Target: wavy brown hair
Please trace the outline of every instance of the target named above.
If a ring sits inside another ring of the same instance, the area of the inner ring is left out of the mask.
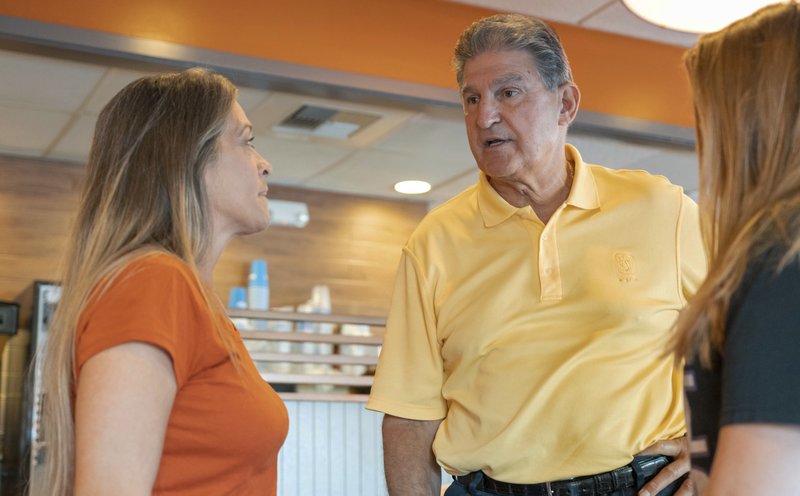
[[[676,349],[679,355],[690,356],[697,353],[703,363],[709,364],[712,350],[721,351],[725,340],[725,328],[732,297],[742,283],[748,264],[768,251],[780,260],[773,269],[779,271],[800,253],[800,7],[794,2],[770,5],[720,31],[702,36],[695,47],[687,52],[684,59],[694,93],[700,173],[699,203],[703,236],[709,263],[708,277],[678,319]]]
[[[36,478],[32,487],[38,495],[72,495],[74,480],[74,447],[73,390],[75,383],[75,337],[77,322],[88,301],[102,292],[122,267],[135,258],[156,252],[172,254],[192,268],[209,306],[222,322],[224,311],[221,304],[201,282],[197,270],[197,261],[203,257],[210,244],[208,201],[203,174],[216,152],[216,144],[236,97],[236,89],[226,78],[203,69],[191,69],[179,73],[161,74],[136,80],[119,92],[103,109],[96,124],[79,210],[67,247],[62,278],[62,296],[50,327],[42,374],[45,395],[43,417],[46,451],[46,460],[41,474],[30,474]],[[224,343],[232,350],[231,338],[221,332]]]

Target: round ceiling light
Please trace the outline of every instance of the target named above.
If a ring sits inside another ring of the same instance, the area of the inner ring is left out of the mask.
[[[431,185],[425,181],[413,180],[397,182],[394,186],[395,191],[405,194],[422,194],[427,192],[431,190]]]
[[[702,33],[718,31],[734,21],[749,15],[762,7],[775,2],[775,0],[705,0],[701,1],[693,0],[623,0],[623,4],[634,14],[651,23],[669,29],[693,33]]]

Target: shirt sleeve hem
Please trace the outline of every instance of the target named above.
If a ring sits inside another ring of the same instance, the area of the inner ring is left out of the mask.
[[[186,377],[180,377],[175,367],[175,354],[172,344],[149,337],[127,337],[123,339],[111,339],[101,342],[96,342],[93,346],[81,349],[76,369],[79,374],[86,362],[94,356],[113,347],[129,343],[141,343],[153,346],[165,352],[168,356],[172,365],[173,372],[178,388],[182,386],[185,381]]]
[[[366,405],[366,409],[385,413],[394,416],[414,420],[440,420],[445,417],[446,411],[438,407],[428,407],[398,403],[380,398],[370,397]]]
[[[800,410],[775,410],[771,411],[755,410],[750,410],[730,412],[724,412],[721,416],[719,425],[761,423],[786,424],[800,424]]]

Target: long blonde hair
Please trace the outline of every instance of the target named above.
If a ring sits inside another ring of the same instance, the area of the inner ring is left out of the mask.
[[[99,281],[109,281],[128,261],[155,251],[170,253],[182,260],[197,273],[197,260],[202,258],[210,244],[208,203],[203,171],[216,152],[216,144],[236,97],[236,88],[224,77],[202,69],[191,69],[183,72],[151,76],[134,81],[117,94],[101,112],[96,125],[79,210],[66,251],[62,283],[62,296],[50,327],[42,374],[44,398],[43,422],[46,447],[46,460],[40,478],[36,473],[36,486],[46,495],[71,495],[74,482],[74,426],[72,396],[74,384],[75,333],[78,320],[88,300],[102,290]],[[201,283],[206,301],[220,320],[224,317],[224,308]],[[221,333],[224,344],[232,347],[230,340]]]
[[[780,270],[798,255],[800,248],[800,6],[795,2],[768,6],[718,32],[703,36],[684,57],[694,94],[700,170],[699,204],[702,230],[709,263],[707,278],[678,320],[676,350],[681,357],[698,353],[703,363],[709,364],[712,350],[721,351],[725,340],[725,328],[732,297],[741,284],[748,264],[768,251],[780,258],[774,270]]]

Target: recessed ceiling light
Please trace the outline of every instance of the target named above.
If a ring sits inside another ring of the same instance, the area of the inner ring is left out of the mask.
[[[669,0],[623,0],[623,4],[631,11],[638,16],[649,22],[668,29],[694,33],[705,33],[719,30],[736,20],[746,17],[762,7],[775,2],[775,0]]]
[[[405,194],[421,194],[430,191],[431,186],[428,182],[416,180],[408,180],[396,183],[394,186],[395,191]]]

